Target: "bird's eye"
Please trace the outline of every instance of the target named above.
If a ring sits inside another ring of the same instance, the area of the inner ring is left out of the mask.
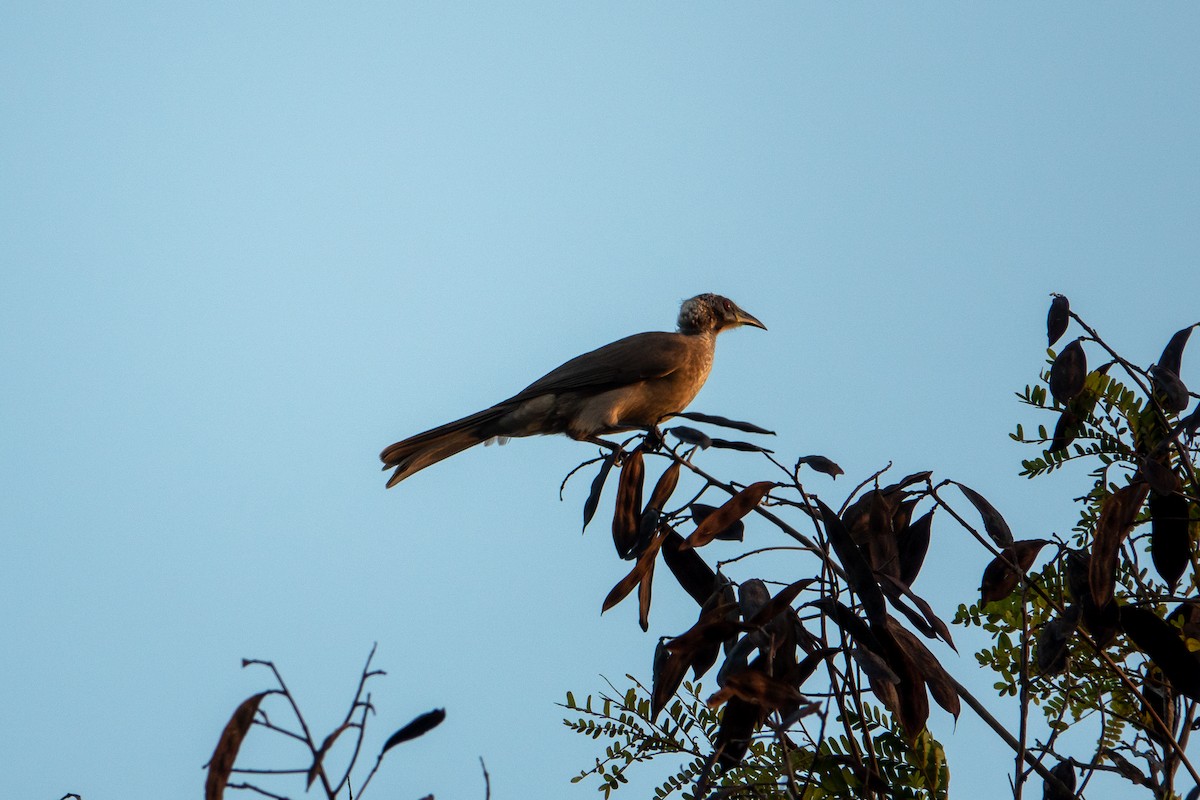
[[[727,311],[732,311],[732,303],[727,299],[723,301],[723,308]]]

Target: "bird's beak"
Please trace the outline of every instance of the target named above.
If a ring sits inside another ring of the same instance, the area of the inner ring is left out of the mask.
[[[736,321],[738,324],[751,326],[766,330],[766,326],[754,316],[738,308],[736,314]]]

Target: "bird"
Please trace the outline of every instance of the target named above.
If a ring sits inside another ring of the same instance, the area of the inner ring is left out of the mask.
[[[384,448],[380,456],[384,470],[395,469],[387,483],[388,488],[431,465],[481,443],[493,440],[547,434],[560,434],[616,449],[600,436],[637,429],[655,430],[658,424],[684,410],[701,389],[711,371],[717,334],[742,325],[766,330],[766,325],[725,297],[707,292],[682,302],[675,332],[647,332],[631,335],[571,359],[511,397],[481,411],[415,435]]]

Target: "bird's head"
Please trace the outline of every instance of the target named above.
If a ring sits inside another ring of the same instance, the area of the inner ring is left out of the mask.
[[[744,325],[749,325],[766,330],[766,326],[752,315],[739,308],[733,301],[716,294],[707,293],[685,300],[681,307],[678,320],[679,331],[683,333],[716,333],[728,328]]]

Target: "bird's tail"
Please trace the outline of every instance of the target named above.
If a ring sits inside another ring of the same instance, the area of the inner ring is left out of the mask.
[[[385,448],[380,455],[385,470],[395,468],[395,471],[386,484],[389,488],[422,469],[489,439],[496,434],[483,431],[507,412],[502,407],[494,407],[416,435]]]

